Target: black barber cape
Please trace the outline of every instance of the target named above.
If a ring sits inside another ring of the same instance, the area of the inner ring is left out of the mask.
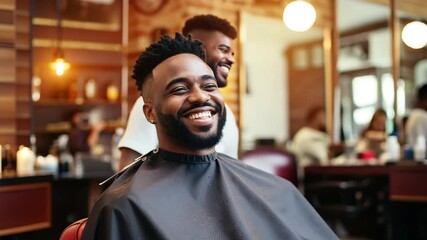
[[[214,240],[219,239],[248,240],[252,239],[267,240],[283,239],[288,240],[298,239],[329,240],[338,239],[330,229],[295,187],[288,181],[247,165],[240,161],[219,153],[201,156],[179,154],[160,150],[152,155],[142,164],[135,164],[129,168],[112,183],[98,199],[89,217],[83,235],[83,239],[116,240],[156,239],[186,240]]]

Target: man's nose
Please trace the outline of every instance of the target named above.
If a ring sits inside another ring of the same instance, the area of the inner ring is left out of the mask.
[[[209,93],[198,87],[194,87],[191,91],[189,97],[189,101],[192,102],[205,102],[211,99]]]
[[[226,55],[226,59],[232,64],[236,63],[235,62],[234,54],[232,53],[230,53]]]

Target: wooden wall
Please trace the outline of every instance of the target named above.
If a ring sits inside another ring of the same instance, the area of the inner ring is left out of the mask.
[[[12,152],[16,151],[18,145],[29,145],[31,108],[30,94],[31,60],[30,31],[29,1],[23,0],[3,0],[0,4],[0,101],[0,145],[10,144]]]
[[[61,12],[61,28],[58,27],[57,0],[45,0],[43,1],[33,1],[34,10],[32,19],[33,29],[32,35],[33,55],[33,74],[41,79],[40,92],[40,99],[33,103],[34,112],[32,120],[33,128],[37,141],[37,152],[42,155],[47,155],[55,139],[61,134],[67,133],[70,129],[69,123],[73,112],[80,111],[89,113],[92,120],[98,119],[107,121],[108,128],[102,132],[100,141],[105,147],[104,151],[109,154],[110,150],[111,135],[116,127],[122,126],[124,118],[122,110],[122,100],[126,101],[127,91],[120,92],[122,88],[122,68],[124,55],[122,45],[122,1],[116,1],[111,5],[93,4],[95,3],[81,4],[77,1],[62,1]],[[71,66],[62,76],[57,76],[50,65],[55,58],[55,49],[59,45],[63,51],[64,58]],[[112,100],[107,98],[106,89],[110,86],[114,86],[120,91],[118,99]],[[91,80],[95,81],[96,86],[94,96],[85,95],[85,84]]]
[[[289,130],[291,139],[299,129],[308,124],[306,117],[309,110],[314,107],[325,107],[325,74],[323,60],[323,55],[322,40],[301,44],[296,44],[289,47],[286,52],[286,57],[289,64],[288,69],[289,109],[291,109],[290,114],[290,132]],[[317,61],[312,60],[317,59]]]

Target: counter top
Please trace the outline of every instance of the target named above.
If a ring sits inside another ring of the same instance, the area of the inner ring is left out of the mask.
[[[35,172],[34,174],[28,175],[18,175],[15,173],[10,173],[8,174],[4,172],[0,175],[0,186],[8,185],[13,184],[21,184],[37,182],[50,181],[52,181],[54,178],[53,174],[49,173],[41,172]]]

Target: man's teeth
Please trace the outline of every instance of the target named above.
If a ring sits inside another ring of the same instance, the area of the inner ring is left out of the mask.
[[[227,67],[225,66],[224,66],[220,66],[221,70],[227,73],[231,70]]]
[[[203,118],[211,118],[211,113],[210,111],[206,111],[204,112],[196,113],[189,116],[189,119],[193,120]]]

